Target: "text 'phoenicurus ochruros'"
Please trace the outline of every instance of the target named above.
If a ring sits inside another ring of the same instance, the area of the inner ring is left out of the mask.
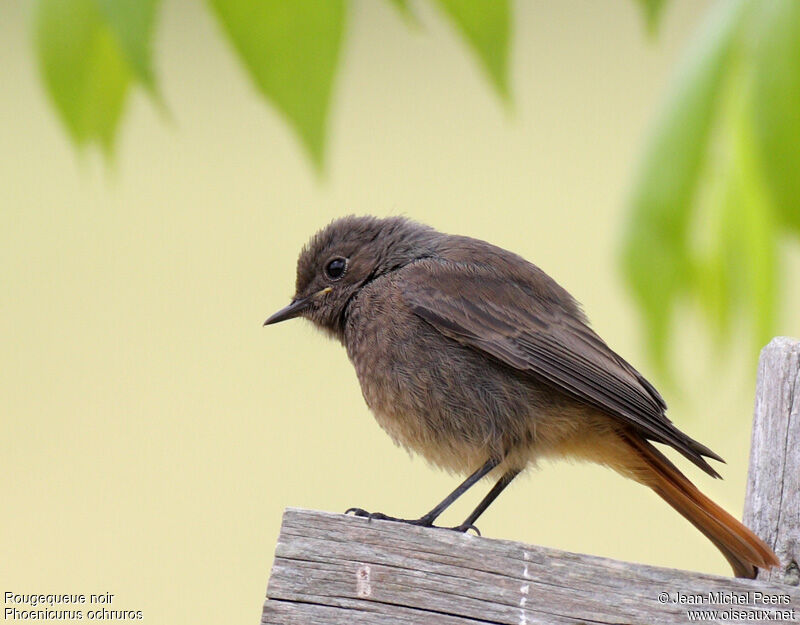
[[[704,458],[723,460],[705,446],[683,433],[665,416],[666,405],[654,387],[590,328],[585,316],[572,296],[539,268],[515,254],[474,238],[444,234],[404,218],[344,217],[318,232],[299,254],[295,293],[292,303],[269,318],[264,325],[302,316],[343,343],[355,368],[365,400],[378,421],[396,443],[419,453],[434,465],[470,476],[437,506],[419,519],[401,519],[351,508],[356,515],[430,526],[451,503],[487,474],[496,474],[498,482],[456,530],[467,531],[505,487],[527,466],[542,458],[568,458],[598,462],[651,488],[716,544],[739,577],[754,577],[757,567],[766,568],[779,564],[775,554],[753,532],[701,493],[652,442],[669,445],[711,476],[720,477]]]

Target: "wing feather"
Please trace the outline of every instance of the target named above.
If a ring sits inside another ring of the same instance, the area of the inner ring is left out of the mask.
[[[575,311],[553,299],[539,297],[523,282],[512,280],[486,268],[434,259],[427,259],[405,268],[402,293],[411,310],[445,336],[486,354],[513,368],[530,374],[630,425],[646,438],[672,446],[709,474],[719,476],[702,456],[723,460],[709,449],[679,431],[665,415],[666,404],[656,390],[628,363],[609,348]]]

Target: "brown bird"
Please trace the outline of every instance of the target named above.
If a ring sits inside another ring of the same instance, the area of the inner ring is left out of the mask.
[[[655,388],[591,329],[585,316],[574,298],[538,267],[508,251],[476,239],[445,234],[403,218],[344,217],[318,232],[299,254],[296,293],[290,305],[268,318],[264,325],[302,316],[343,343],[355,368],[365,400],[378,421],[396,443],[417,452],[438,467],[470,476],[452,493],[420,519],[400,519],[354,507],[354,514],[430,526],[453,501],[486,475],[495,474],[499,480],[457,530],[466,531],[521,471],[541,458],[569,458],[597,462],[649,487],[705,534],[727,559],[738,577],[754,577],[757,569],[780,564],[771,549],[748,528],[701,493],[652,442],[669,445],[711,476],[720,477],[704,458],[723,459],[682,432],[665,416],[666,404]]]

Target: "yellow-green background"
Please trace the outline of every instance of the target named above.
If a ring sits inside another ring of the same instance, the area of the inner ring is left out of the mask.
[[[514,106],[504,109],[449,24],[426,5],[419,5],[423,27],[411,30],[386,1],[356,0],[332,111],[327,173],[318,182],[286,124],[260,99],[203,6],[188,0],[166,1],[156,41],[156,64],[171,117],[165,117],[140,91],[131,101],[113,166],[75,153],[41,90],[29,39],[27,2],[0,3],[0,396],[2,432],[0,436],[0,592],[116,592],[115,608],[143,609],[146,623],[257,623],[282,511],[287,505],[339,511],[353,505],[408,516],[422,514],[457,483],[395,447],[368,414],[345,352],[301,320],[264,329],[261,321],[292,296],[296,253],[309,236],[336,216],[352,213],[404,214],[446,231],[480,237],[520,253],[540,265],[582,301],[601,336],[648,375],[638,315],[619,277],[615,258],[630,177],[673,67],[707,3],[684,0],[670,3],[657,40],[650,42],[634,2],[517,2],[511,65]],[[600,467],[557,464],[519,480],[481,519],[483,534],[647,563],[728,574],[728,567],[709,542],[654,495]],[[678,385],[665,391],[677,424],[728,459],[721,482],[686,468],[702,489],[738,516],[744,495],[755,366],[747,341],[734,334],[731,352],[715,352],[698,317],[686,309],[679,312],[675,357]],[[792,289],[781,310],[781,332],[799,334],[797,289]],[[800,278],[797,249],[787,246],[783,290]],[[475,492],[445,518],[457,523],[478,498]]]

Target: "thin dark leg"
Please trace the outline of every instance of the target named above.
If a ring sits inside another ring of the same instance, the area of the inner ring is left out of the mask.
[[[442,512],[472,486],[495,468],[500,463],[496,460],[490,459],[486,463],[467,478],[451,493],[428,513],[418,519],[401,519],[385,515],[381,513],[371,513],[359,508],[351,508],[347,510],[345,514],[352,512],[355,516],[359,516],[384,520],[390,520],[402,522],[429,527],[433,525],[434,521],[442,514]],[[486,504],[487,507],[491,502],[491,498]]]
[[[489,506],[512,481],[519,474],[520,470],[509,470],[504,474],[487,494],[473,511],[465,520],[461,525],[453,529],[461,531],[467,531],[470,529],[478,530],[474,525],[475,522]]]
[[[494,469],[499,462],[491,459],[471,475],[449,495],[441,502],[423,517],[430,520],[431,524],[448,507],[472,486]]]

